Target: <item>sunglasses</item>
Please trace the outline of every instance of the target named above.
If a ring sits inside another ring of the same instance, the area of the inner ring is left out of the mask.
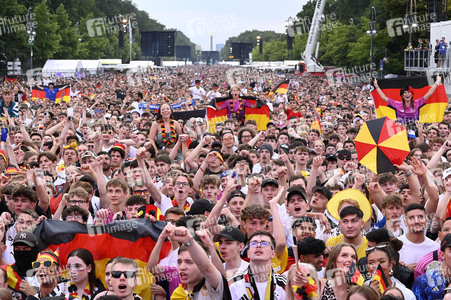
[[[110,135],[114,134],[114,132],[110,130],[108,131],[103,131],[102,134],[106,134]]]
[[[36,261],[32,263],[32,267],[33,269],[37,269],[41,267],[41,265],[44,267],[48,268],[52,266],[54,262],[52,261]]]
[[[138,190],[136,191],[133,192],[138,196],[145,195],[150,195],[150,192],[147,190]]]
[[[350,161],[351,159],[351,158],[346,156],[344,157],[337,157],[338,159],[343,160]]]
[[[112,271],[111,273],[111,277],[117,279],[118,279],[123,275],[124,275],[126,279],[130,279],[136,276],[136,271]]]
[[[372,247],[368,248],[365,250],[367,254],[372,251],[378,249],[382,249],[387,247],[387,245],[379,245]]]

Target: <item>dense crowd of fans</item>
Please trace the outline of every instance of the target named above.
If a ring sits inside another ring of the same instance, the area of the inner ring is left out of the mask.
[[[309,77],[263,70],[239,69],[240,79],[230,78],[231,68],[223,66],[202,66],[197,74],[193,67],[152,70],[128,76],[121,73],[81,79],[44,78],[37,85],[46,91],[48,99],[33,99],[26,80],[2,84],[1,117],[0,185],[1,189],[0,216],[2,267],[0,271],[0,299],[37,299],[60,296],[70,299],[141,299],[134,291],[139,267],[133,259],[124,257],[111,258],[100,277],[91,251],[76,248],[67,256],[67,266],[61,266],[59,254],[51,251],[38,252],[38,240],[32,233],[45,218],[92,225],[100,225],[145,217],[156,223],[160,213],[166,223],[148,260],[147,268],[157,279],[150,287],[154,299],[447,299],[451,265],[451,212],[448,207],[451,194],[451,146],[450,135],[451,110],[446,110],[442,123],[414,124],[416,135],[409,135],[410,154],[394,173],[375,174],[360,163],[354,140],[365,121],[377,118],[368,89],[349,85],[345,81],[329,86],[326,77]],[[213,108],[228,110],[228,119],[210,128],[205,117],[192,117],[216,99],[230,95],[230,101]],[[270,108],[270,122],[263,124],[244,118],[247,105],[243,96],[255,96]],[[56,86],[70,85],[70,102],[55,101]],[[268,96],[273,87],[286,79],[291,79],[288,93]],[[143,216],[140,208],[153,203],[158,209],[158,215]],[[172,246],[170,253],[160,261],[161,247],[168,238]],[[355,284],[356,270],[360,272],[365,283]],[[413,100],[408,88],[400,94],[405,99]],[[67,280],[60,278],[62,267],[66,268]],[[381,285],[375,277],[376,272],[386,280]]]

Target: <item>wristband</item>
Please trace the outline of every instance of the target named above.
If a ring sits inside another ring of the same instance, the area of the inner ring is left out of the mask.
[[[206,172],[205,168],[204,170],[200,165],[199,168],[204,174]]]
[[[408,177],[410,177],[413,173],[411,170],[410,173],[407,174],[406,172],[406,175]]]
[[[186,243],[183,244],[187,247],[189,247],[191,245],[194,238],[192,236],[189,241]]]

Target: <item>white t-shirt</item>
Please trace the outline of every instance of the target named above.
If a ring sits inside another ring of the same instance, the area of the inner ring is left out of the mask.
[[[194,86],[188,89],[192,92],[192,98],[195,99],[200,100],[204,98],[202,97],[206,95],[205,91],[201,86],[198,90],[198,88]]]
[[[415,244],[411,242],[407,239],[406,235],[401,235],[398,239],[402,241],[403,245],[399,252],[400,256],[399,260],[407,264],[417,263],[423,256],[438,249],[440,247],[437,243],[426,237],[425,238],[424,242],[419,244]]]
[[[228,280],[234,277],[240,273],[244,272],[248,267],[249,265],[249,263],[243,260],[241,260],[241,264],[238,269],[234,270],[236,271],[231,270],[227,270],[227,262],[224,262],[223,265],[226,272],[226,277]],[[234,274],[231,274],[232,273]]]

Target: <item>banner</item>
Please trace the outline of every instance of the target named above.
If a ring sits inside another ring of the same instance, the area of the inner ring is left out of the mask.
[[[145,299],[150,299],[150,291],[149,287],[153,279],[153,275],[148,272],[147,267],[148,260],[154,246],[166,223],[159,221],[152,223],[148,218],[129,220],[115,221],[106,225],[100,226],[87,225],[76,222],[69,222],[57,220],[45,220],[36,228],[34,233],[38,240],[38,246],[40,251],[47,249],[54,251],[59,248],[61,265],[65,271],[67,262],[67,256],[71,251],[80,248],[88,249],[93,255],[96,265],[96,276],[104,282],[104,274],[106,263],[111,259],[118,256],[127,257],[133,259],[138,263],[139,269],[138,281],[139,285],[134,290]],[[160,253],[160,259],[166,257],[171,249],[171,243],[167,240],[164,244]]]

